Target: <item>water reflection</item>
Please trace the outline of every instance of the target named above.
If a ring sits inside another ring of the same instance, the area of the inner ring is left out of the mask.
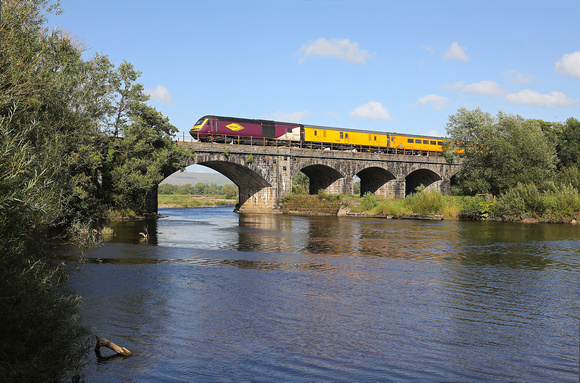
[[[122,222],[112,224],[115,234],[113,242],[249,252],[300,254],[330,254],[348,256],[396,257],[429,260],[441,258],[466,264],[481,265],[502,265],[513,268],[543,268],[555,265],[567,267],[569,254],[578,254],[577,240],[580,235],[580,227],[571,225],[521,224],[489,222],[419,221],[339,217],[305,217],[281,215],[247,214],[235,214],[227,209],[206,208],[193,218],[187,212],[191,209],[167,209],[161,212],[169,218],[153,221]],[[148,241],[142,242],[140,232],[149,233]],[[556,240],[559,247],[553,247]]]
[[[341,217],[299,217],[272,215],[236,215],[229,209],[204,208],[163,211],[167,218],[154,222],[125,222],[114,225],[115,239],[87,253],[89,260],[72,279],[72,285],[84,298],[83,317],[96,333],[111,338],[134,352],[137,357],[90,364],[88,381],[402,381],[572,381],[577,375],[577,336],[580,257],[580,228],[560,225],[518,225],[493,223],[412,221]],[[138,242],[142,231],[149,230],[150,243]]]

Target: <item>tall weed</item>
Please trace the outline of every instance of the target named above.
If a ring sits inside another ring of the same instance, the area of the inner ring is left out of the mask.
[[[577,189],[570,185],[554,185],[553,189],[545,193],[545,203],[546,209],[545,214],[545,218],[555,222],[568,221],[574,218],[578,218],[580,214],[580,194]]]
[[[418,189],[418,192],[406,197],[405,202],[410,209],[416,214],[421,215],[440,214],[443,212],[444,200],[442,193],[439,191],[431,189],[424,189],[422,190]]]
[[[502,219],[511,220],[517,220],[525,217],[534,218],[540,218],[546,209],[546,201],[535,184],[526,184],[518,183],[516,187],[510,189],[499,197],[494,210],[494,214]]]

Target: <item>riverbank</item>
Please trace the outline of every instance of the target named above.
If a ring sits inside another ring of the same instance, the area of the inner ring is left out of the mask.
[[[314,215],[329,215],[384,218],[391,219],[452,220],[486,220],[508,222],[537,223],[562,223],[577,224],[580,220],[580,194],[570,194],[565,196],[553,195],[535,196],[532,202],[528,195],[507,194],[497,198],[489,196],[446,196],[437,191],[431,190],[426,190],[401,199],[381,198],[368,193],[362,197],[329,195],[322,193],[315,195],[289,195],[283,199],[282,209],[285,214]]]
[[[158,195],[158,208],[179,208],[190,207],[211,206],[234,205],[237,203],[237,199],[228,199],[223,196],[209,195],[178,195],[174,194],[168,195]]]

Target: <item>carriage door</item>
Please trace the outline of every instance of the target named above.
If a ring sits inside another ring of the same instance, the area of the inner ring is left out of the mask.
[[[265,138],[275,138],[276,136],[275,126],[272,122],[272,124],[268,123],[269,124],[264,123],[262,126],[262,136]]]
[[[217,120],[209,120],[210,126],[210,131],[213,133],[217,133]]]

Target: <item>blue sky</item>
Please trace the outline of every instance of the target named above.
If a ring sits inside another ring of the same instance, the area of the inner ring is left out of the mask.
[[[87,59],[97,52],[105,54],[117,65],[126,60],[143,73],[139,80],[151,96],[150,104],[169,118],[173,124],[186,134],[199,117],[208,114],[253,118],[268,118],[291,122],[414,134],[445,135],[445,123],[460,107],[477,108],[495,114],[499,111],[550,121],[564,121],[570,117],[580,118],[580,0],[514,1],[504,0],[464,1],[269,0],[191,1],[63,0],[63,15],[50,17],[50,24],[69,31],[90,47],[84,55]]]

